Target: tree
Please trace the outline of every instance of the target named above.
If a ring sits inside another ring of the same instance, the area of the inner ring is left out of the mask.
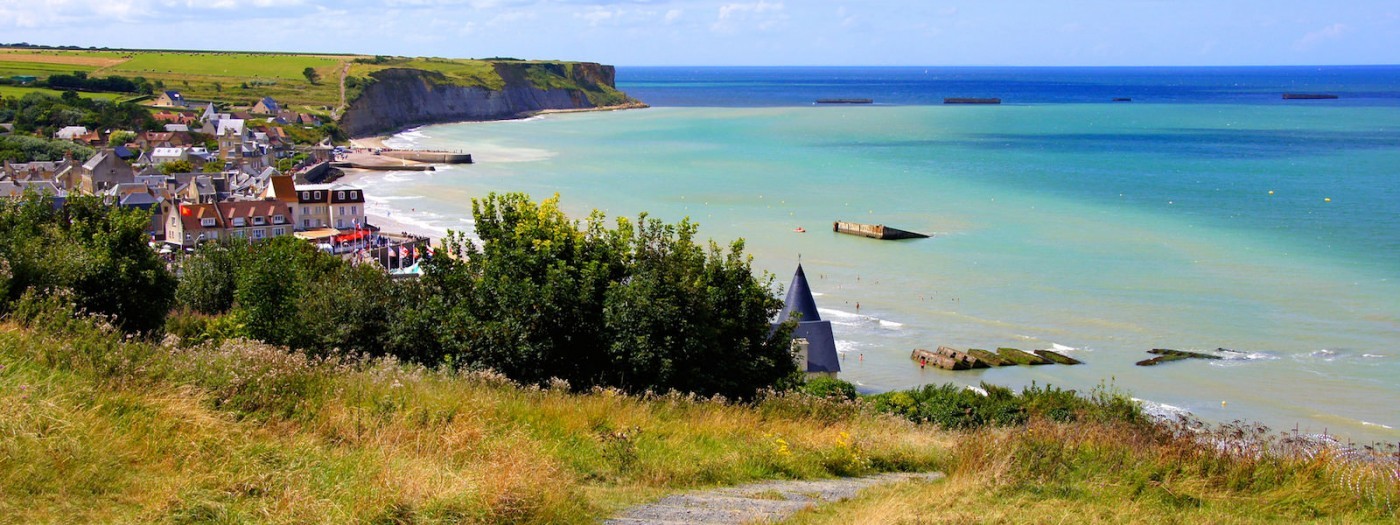
[[[194,171],[194,167],[191,161],[182,159],[160,163],[159,168],[160,172],[165,175],[170,175],[176,173],[189,173]]]
[[[706,249],[693,241],[697,226],[687,221],[671,226],[643,215],[635,224],[620,218],[613,229],[606,226],[602,213],[594,212],[582,223],[568,219],[559,209],[557,196],[535,205],[524,194],[491,195],[472,204],[480,246],[455,233],[445,240],[445,256],[430,258],[415,309],[399,318],[433,340],[421,355],[449,357],[468,366],[497,369],[517,381],[536,383],[559,376],[580,389],[603,384],[636,392],[676,390],[746,399],[788,377],[794,369],[787,329],[773,330],[769,321],[782,306],[773,293],[772,277],[755,278],[740,241],[726,251],[711,243]],[[402,348],[403,335],[390,334],[394,348]]]
[[[161,328],[172,302],[175,283],[174,277],[147,243],[150,214],[146,211],[108,205],[98,196],[70,194],[61,207],[54,207],[49,197],[29,192],[21,200],[0,200],[0,230],[7,233],[0,237],[0,260],[7,261],[11,275],[6,297],[0,303],[0,309],[9,309],[9,303],[30,290],[43,295],[67,293],[76,307],[84,311],[111,316],[115,324],[129,332],[147,332]]]
[[[122,145],[132,142],[137,139],[137,135],[134,131],[124,130],[118,130],[109,135],[108,144],[113,146]]]
[[[239,240],[223,240],[203,243],[195,254],[185,259],[181,265],[182,275],[175,294],[177,303],[199,313],[214,315],[224,313],[233,307],[236,278],[240,265],[240,256],[248,251],[246,243]]]
[[[313,67],[307,67],[303,70],[303,74],[310,84],[317,85],[320,79],[320,75]]]

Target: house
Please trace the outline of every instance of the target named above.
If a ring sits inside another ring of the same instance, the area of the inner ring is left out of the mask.
[[[184,124],[175,124],[165,124],[164,128],[166,132],[186,132],[186,133],[190,131],[188,125]]]
[[[165,111],[161,111],[153,114],[153,118],[160,122],[168,124],[177,124],[190,125],[198,122],[198,118],[194,115],[189,113]]]
[[[303,113],[299,115],[297,123],[306,126],[318,127],[322,125],[322,121],[317,117],[310,114]]]
[[[277,115],[281,109],[278,103],[270,97],[264,97],[258,101],[250,108],[250,112],[257,115]]]
[[[150,211],[151,219],[147,232],[152,238],[159,239],[165,237],[164,219],[165,205],[165,199],[158,189],[154,189],[143,182],[126,183],[118,184],[108,190],[107,194],[119,207],[140,209]]]
[[[819,377],[835,377],[840,371],[840,360],[835,345],[835,339],[830,321],[822,321],[800,262],[787,292],[784,305],[777,318],[780,323],[795,318],[798,322],[792,333],[793,345],[799,370],[805,373],[808,378]]]
[[[70,141],[89,134],[89,132],[87,128],[83,126],[68,126],[61,129],[54,133],[54,139]]]
[[[289,219],[290,207],[287,203],[276,201],[234,201],[227,202],[200,204],[181,204],[165,221],[165,238],[167,243],[192,248],[203,242],[226,238],[238,238],[256,240],[292,234],[292,225]]]
[[[85,192],[94,194],[103,192],[118,184],[134,182],[134,173],[130,165],[118,158],[113,150],[104,148],[82,165],[78,172],[78,189]]]
[[[182,94],[178,91],[162,91],[156,95],[152,105],[166,107],[187,107],[188,105]]]
[[[199,118],[199,122],[204,123],[214,120],[219,120],[219,114],[215,105],[210,101],[205,107]]]
[[[177,211],[169,214],[165,222],[165,243],[174,244],[187,248],[197,247],[201,242],[218,240],[223,231],[223,221],[216,204],[212,203],[205,204],[181,204],[176,207]]]
[[[174,147],[158,147],[153,150],[150,156],[151,163],[156,165],[171,162],[185,160],[189,159],[186,148]]]
[[[295,185],[298,198],[298,217],[300,221],[299,228],[305,230],[324,227],[332,227],[338,229],[351,229],[366,226],[363,191],[358,188],[343,184]]]

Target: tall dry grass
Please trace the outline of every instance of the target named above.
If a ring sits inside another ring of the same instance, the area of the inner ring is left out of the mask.
[[[1288,522],[1393,523],[1400,517],[1396,507],[1400,493],[1400,458],[1393,449],[1347,447],[1305,436],[1272,433],[1254,424],[1202,425],[1197,422],[1143,425],[1109,421],[1063,423],[1037,419],[1022,427],[970,431],[957,434],[948,465],[950,477],[945,483],[908,484],[872,491],[856,501],[802,515],[795,523],[1260,523]]]
[[[0,330],[0,522],[223,522],[318,523],[377,522],[560,523],[591,522],[621,507],[668,491],[760,479],[822,477],[898,469],[932,469],[944,456],[948,439],[931,429],[877,414],[858,404],[776,394],[754,406],[674,394],[636,397],[609,390],[572,394],[565,384],[524,388],[495,373],[427,369],[391,360],[317,359],[256,342],[236,340],[184,349],[170,340],[160,343],[126,338],[109,325],[54,306],[29,304]]]

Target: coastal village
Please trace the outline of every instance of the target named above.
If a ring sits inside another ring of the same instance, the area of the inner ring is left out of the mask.
[[[334,166],[353,167],[361,164],[341,162],[357,152],[330,144],[329,138],[314,146],[298,145],[290,138],[289,128],[312,128],[322,125],[322,117],[285,108],[270,96],[223,113],[214,102],[189,102],[179,91],[160,91],[149,103],[154,118],[163,124],[163,131],[128,132],[72,126],[59,129],[51,137],[96,149],[91,158],[74,158],[70,152],[62,160],[13,163],[7,160],[0,169],[0,196],[15,199],[32,192],[53,200],[57,206],[71,194],[102,195],[111,205],[150,211],[150,244],[170,262],[206,243],[229,239],[258,240],[290,235],[356,262],[376,263],[396,274],[415,275],[417,259],[426,254],[428,238],[406,234],[387,234],[367,221],[364,189],[336,181],[341,172]],[[392,164],[413,164],[407,169],[430,169],[429,165],[396,159]],[[386,152],[365,150],[358,155],[374,159]]]

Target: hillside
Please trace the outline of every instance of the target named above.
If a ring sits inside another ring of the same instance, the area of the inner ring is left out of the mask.
[[[92,78],[115,76],[144,79],[160,89],[181,91],[187,99],[246,106],[267,95],[293,110],[333,115],[353,112],[350,135],[360,135],[433,122],[511,118],[543,109],[575,109],[617,105],[632,101],[614,87],[611,67],[590,63],[489,59],[485,60],[314,54],[138,50],[85,50],[42,48],[0,48],[0,79],[34,77],[41,82],[50,75],[80,72]],[[396,90],[407,85],[423,85],[416,102],[426,102],[431,109],[412,114],[392,106]],[[5,85],[5,96],[20,95],[43,87]],[[140,99],[133,93],[102,95],[122,99]],[[411,77],[415,83],[401,83]],[[374,101],[360,100],[367,95]]]

